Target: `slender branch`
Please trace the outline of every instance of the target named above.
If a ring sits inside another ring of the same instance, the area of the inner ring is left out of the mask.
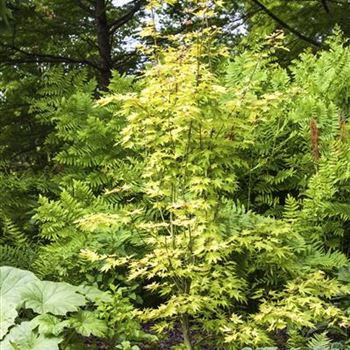
[[[24,104],[19,104],[15,106],[7,106],[4,108],[0,108],[0,112],[6,112],[14,110],[18,110],[16,109],[24,107],[28,107],[31,105],[28,103]],[[2,105],[1,103],[0,105]]]
[[[132,19],[136,12],[138,12],[145,3],[145,1],[144,0],[140,0],[136,2],[134,7],[133,7],[125,14],[109,24],[109,33],[112,34],[118,29],[128,22]]]
[[[99,69],[98,65],[93,62],[89,60],[79,59],[63,56],[33,52],[28,52],[12,45],[0,44],[4,48],[20,53],[28,58],[21,58],[17,59],[13,58],[6,60],[1,63],[10,63],[46,63],[44,62],[51,63],[56,62],[75,64],[79,64],[88,65],[94,67],[95,69]]]
[[[83,37],[83,36],[79,39],[85,42],[91,47],[98,50],[99,48],[97,44],[90,38],[88,37]]]
[[[93,15],[94,15],[94,13],[93,9],[84,3],[83,2],[82,0],[75,0],[77,1],[77,5],[82,9],[86,11],[88,14]]]
[[[317,47],[322,47],[322,44],[312,38],[308,37],[301,33],[297,30],[289,25],[280,18],[277,16],[272,12],[263,4],[258,0],[250,0],[253,2],[259,7],[270,17],[279,24],[301,39]]]
[[[349,0],[343,0],[345,1],[337,0],[328,0],[328,2],[334,3],[338,5],[350,5],[350,4]]]
[[[127,62],[132,58],[136,56],[137,52],[136,50],[134,51],[126,52],[120,55],[113,58],[112,61],[113,65],[123,64],[123,63]]]
[[[330,10],[327,3],[327,0],[321,0],[321,2],[323,6],[323,7],[328,15],[330,15]]]
[[[37,64],[44,63],[60,63],[72,65],[79,65],[79,64],[83,65],[87,65],[85,62],[81,61],[72,62],[70,61],[66,61],[63,59],[58,59],[42,58],[36,57],[38,58],[18,59],[11,59],[4,61],[3,60],[0,64],[0,68],[2,66],[14,65],[21,64],[32,64],[39,63]]]

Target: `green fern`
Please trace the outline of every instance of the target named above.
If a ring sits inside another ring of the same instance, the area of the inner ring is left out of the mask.
[[[2,226],[3,236],[1,240],[3,241],[10,242],[16,245],[17,246],[28,246],[29,244],[29,240],[27,235],[21,231],[17,225],[12,222],[12,220],[5,216],[3,216],[2,221]]]
[[[13,246],[6,244],[0,244],[0,266],[11,266],[19,268],[25,268],[31,270],[33,269],[32,265],[34,260],[36,256],[36,252],[32,248],[28,247]]]
[[[330,350],[331,346],[331,341],[324,332],[323,334],[317,334],[313,336],[313,338],[308,341],[308,348],[311,350]]]

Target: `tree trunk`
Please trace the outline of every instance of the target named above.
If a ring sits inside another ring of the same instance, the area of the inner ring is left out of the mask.
[[[106,4],[105,0],[96,0],[95,7],[96,35],[97,33],[97,43],[99,50],[100,56],[99,69],[100,73],[99,82],[99,86],[101,90],[107,90],[111,77],[112,73],[111,72],[112,68],[111,47],[108,24],[107,19],[106,8]]]

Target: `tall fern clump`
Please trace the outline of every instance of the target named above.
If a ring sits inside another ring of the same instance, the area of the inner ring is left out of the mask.
[[[349,51],[343,47],[339,34],[329,40],[330,50],[317,54],[305,53],[286,70],[282,68],[276,63],[273,55],[267,53],[271,45],[278,50],[284,37],[279,34],[269,38],[269,44],[254,50],[254,54],[249,50],[240,55],[235,56],[227,66],[227,73],[225,77],[225,83],[232,96],[240,98],[236,108],[237,113],[244,114],[251,127],[253,141],[245,150],[243,156],[247,164],[239,170],[240,189],[238,195],[241,201],[249,207],[266,214],[281,217],[287,196],[292,195],[296,198],[302,197],[309,186],[309,180],[316,174],[320,161],[326,161],[324,157],[328,157],[334,148],[333,142],[347,143],[347,125],[346,121],[349,107],[348,99]]]
[[[5,83],[6,78],[0,82],[0,100],[1,122],[0,147],[0,185],[1,189],[0,198],[0,266],[10,264],[19,267],[29,267],[35,256],[33,244],[37,242],[36,238],[37,228],[31,219],[37,206],[37,198],[39,193],[49,193],[51,186],[50,178],[51,172],[47,159],[45,146],[43,146],[47,129],[36,120],[36,114],[30,110],[30,100],[33,96],[37,96],[36,85],[36,79],[33,74],[23,74],[22,79],[16,80],[12,79],[11,83]],[[5,77],[9,72],[3,69],[0,76]]]
[[[82,261],[76,260],[82,248],[92,247],[97,250],[104,248],[104,252],[114,253],[123,251],[134,244],[126,242],[132,240],[129,233],[116,232],[107,226],[103,229],[99,228],[98,232],[83,232],[77,225],[78,220],[90,213],[98,211],[111,213],[120,211],[119,203],[138,196],[139,188],[139,161],[121,147],[116,147],[120,131],[124,124],[123,120],[113,118],[113,113],[119,109],[119,105],[95,106],[95,83],[87,81],[85,72],[72,72],[66,75],[58,69],[47,74],[45,86],[42,90],[42,99],[35,101],[33,108],[43,123],[51,123],[52,131],[45,142],[51,148],[54,174],[52,180],[58,188],[55,196],[39,196],[39,206],[33,219],[40,227],[39,236],[47,243],[38,251],[38,256],[34,263],[34,269],[41,277],[61,278],[72,282],[83,281],[87,278],[97,279],[93,267],[86,271]],[[132,78],[122,78],[116,74],[110,86],[111,91],[125,93],[132,89]],[[62,86],[67,88],[62,95]]]
[[[159,331],[180,325],[183,336],[183,347],[187,349],[204,346],[196,336],[197,331],[218,349],[237,349],[249,345],[273,345],[275,332],[284,331],[291,345],[304,345],[307,341],[304,336],[308,330],[317,330],[320,324],[327,329],[346,329],[349,325],[347,314],[332,300],[349,294],[349,287],[332,278],[332,272],[347,264],[347,259],[343,254],[326,251],[317,227],[310,226],[305,233],[305,213],[294,198],[308,188],[308,180],[317,173],[319,155],[311,134],[305,134],[305,126],[294,116],[298,103],[307,93],[289,78],[286,72],[273,63],[269,51],[253,51],[238,57],[228,64],[227,73],[222,79],[222,64],[228,53],[215,42],[216,29],[207,25],[220,2],[195,1],[190,3],[189,10],[199,29],[191,34],[167,37],[168,47],[160,49],[157,44],[161,37],[152,21],[143,34],[153,38],[154,46],[145,53],[151,53],[152,64],[144,71],[139,91],[108,96],[100,101],[99,105],[122,104],[115,117],[127,121],[118,144],[142,160],[141,178],[143,205],[130,201],[121,212],[110,215],[102,212],[86,216],[77,223],[82,230],[98,230],[107,226],[131,231],[142,239],[145,249],[143,255],[102,254],[87,248],[81,254],[93,262],[102,261],[104,271],[125,266],[129,269],[129,279],[145,284],[146,289],[161,296],[163,301],[157,307],[140,309],[138,314],[142,321],[155,321],[155,329]],[[247,207],[265,213],[267,209],[282,219],[261,216],[232,201],[237,197],[247,203]],[[149,11],[153,14],[159,4],[151,1]],[[269,125],[278,132],[276,136],[268,129]],[[282,187],[282,194],[278,195],[278,186]],[[327,265],[321,262],[327,258]]]
[[[296,84],[304,83],[309,95],[300,99],[300,109],[305,110],[304,115],[310,115],[311,124],[308,132],[310,136],[310,143],[315,165],[315,170],[310,179],[305,195],[304,206],[302,215],[305,227],[316,227],[325,244],[332,249],[339,248],[349,256],[348,244],[350,238],[349,223],[350,225],[349,206],[349,132],[348,118],[350,105],[349,100],[349,88],[350,66],[349,61],[350,53],[348,48],[343,46],[340,35],[330,40],[330,51],[322,53],[318,56],[302,55],[300,63],[295,65],[293,72],[296,78]],[[305,125],[306,116],[302,122],[299,111],[299,124],[303,122],[305,133],[307,132]]]
[[[32,268],[40,278],[76,283],[96,283],[103,289],[113,290],[114,296],[109,300],[99,300],[97,314],[106,321],[107,329],[104,335],[110,347],[128,348],[129,341],[141,342],[153,340],[151,336],[147,337],[142,330],[139,322],[133,319],[133,303],[140,298],[135,294],[136,284],[125,281],[125,274],[123,270],[109,274],[96,273],[101,263],[87,264],[79,255],[83,248],[106,254],[117,254],[121,256],[138,252],[142,243],[127,226],[124,218],[122,225],[105,221],[127,210],[120,205],[142,200],[139,175],[142,164],[134,153],[116,145],[120,137],[120,131],[125,125],[125,120],[112,117],[120,108],[120,104],[96,105],[95,82],[87,80],[86,71],[73,71],[66,73],[59,69],[49,71],[46,75],[40,99],[33,101],[33,109],[42,123],[50,125],[51,131],[46,140],[46,145],[50,150],[53,173],[51,181],[54,185],[52,193],[39,195],[38,204],[33,220],[39,227],[38,236],[42,243],[37,249],[37,254],[32,263]],[[133,78],[125,78],[115,74],[109,89],[115,93],[126,93],[134,89]],[[83,229],[79,224],[80,220],[99,211],[99,218],[95,217],[93,225]],[[104,224],[99,225],[103,218]]]
[[[322,237],[322,241],[328,248],[335,249],[339,248],[348,255],[349,229],[348,183],[349,179],[349,130],[347,117],[349,112],[349,87],[348,83],[350,75],[349,50],[343,44],[339,33],[329,40],[330,50],[321,52],[316,55],[305,53],[289,67],[289,73],[271,61],[271,57],[266,57],[266,50],[258,51],[254,57],[247,53],[237,57],[228,65],[226,83],[233,93],[244,91],[240,104],[253,103],[246,116],[255,119],[252,129],[254,141],[247,149],[244,156],[248,166],[239,170],[240,189],[238,195],[241,201],[251,208],[266,214],[281,217],[293,200],[297,211],[302,208],[301,220],[307,237]],[[250,89],[241,88],[245,83]]]
[[[233,117],[242,119],[249,130],[249,139],[245,138],[240,156],[244,161],[241,166],[236,170],[239,184],[239,188],[236,195],[247,207],[266,214],[281,217],[285,196],[289,193],[297,193],[306,187],[305,175],[313,171],[313,165],[308,146],[308,140],[304,140],[299,131],[298,125],[289,117],[289,113],[300,90],[297,86],[291,86],[291,80],[286,70],[280,67],[274,60],[274,52],[279,49],[284,36],[280,34],[272,38],[263,46],[254,47],[250,50],[233,57],[226,66],[223,82],[228,92],[229,105]],[[236,139],[238,135],[232,134],[231,138]]]

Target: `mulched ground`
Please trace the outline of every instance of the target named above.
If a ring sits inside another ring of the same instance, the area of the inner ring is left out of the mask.
[[[158,344],[149,344],[139,345],[141,350],[170,350],[174,346],[183,342],[182,331],[181,333],[180,327],[176,327],[165,334],[164,339],[161,339]],[[106,343],[94,337],[90,337],[86,339],[85,343],[88,349],[107,350],[108,346]],[[208,345],[202,344],[200,348],[202,350],[216,350],[215,348]],[[147,333],[152,333],[151,328],[153,324],[148,324],[143,327]]]
[[[171,330],[164,334],[164,339],[161,339],[159,343],[155,344],[149,344],[139,345],[141,350],[170,350],[174,346],[182,343],[183,339],[181,330],[178,325]],[[107,344],[99,339],[94,337],[86,338],[85,344],[87,349],[107,350],[108,348]],[[286,331],[277,331],[273,337],[279,350],[287,350],[286,344],[288,337]],[[333,341],[338,342],[342,342],[350,338],[350,333],[348,336],[330,333],[328,335]],[[209,345],[202,344],[198,347],[202,350],[218,350],[213,347]],[[196,339],[204,339],[203,334],[199,334],[198,332],[194,332],[193,336],[194,344]],[[148,333],[152,333],[151,328],[153,324],[147,324],[143,326],[144,330]]]

